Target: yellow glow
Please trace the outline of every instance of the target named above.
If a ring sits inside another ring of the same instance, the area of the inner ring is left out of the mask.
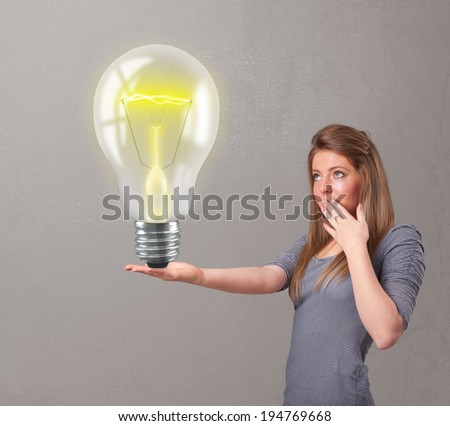
[[[141,164],[149,168],[145,183],[146,193],[153,196],[153,213],[158,216],[164,214],[163,196],[171,197],[171,185],[164,169],[174,162],[192,100],[165,95],[146,95],[138,93],[131,96],[121,99],[136,148]]]
[[[159,216],[163,214],[172,213],[170,212],[164,212],[164,207],[163,196],[168,196],[167,201],[170,196],[169,191],[169,187],[168,183],[167,178],[164,172],[160,167],[156,165],[149,170],[146,181],[146,188],[147,194],[152,195],[153,199],[153,206],[152,210],[154,215]]]
[[[177,98],[165,95],[156,95],[150,96],[139,94],[134,94],[134,95],[122,99],[122,102],[128,102],[144,100],[149,100],[157,104],[171,104],[180,105],[192,102],[190,99]]]
[[[165,95],[144,95],[139,92],[134,95],[121,99],[126,115],[140,162],[145,166],[150,168],[156,166],[160,166],[162,170],[174,163],[175,159],[188,115],[191,103],[190,99],[176,97]]]
[[[153,144],[154,153],[153,151],[153,162],[152,167],[157,166],[159,166],[159,131],[161,128],[161,126],[152,126],[153,136],[151,140],[153,139],[154,143]]]
[[[159,131],[162,126],[152,126],[152,134],[150,135],[150,139],[153,150],[152,161],[152,165],[146,179],[146,188],[147,194],[151,194],[153,197],[153,214],[160,216],[164,214],[163,208],[163,196],[169,197],[169,187],[166,176],[159,163]]]

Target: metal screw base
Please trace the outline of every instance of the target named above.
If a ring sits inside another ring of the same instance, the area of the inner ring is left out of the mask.
[[[136,239],[136,254],[138,258],[147,263],[148,266],[154,268],[163,268],[167,266],[169,262],[174,261],[179,253],[180,228],[178,220],[165,223],[150,223],[142,221],[135,221]]]

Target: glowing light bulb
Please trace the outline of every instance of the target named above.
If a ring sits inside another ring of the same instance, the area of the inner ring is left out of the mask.
[[[94,102],[94,120],[97,137],[101,147],[116,174],[122,198],[126,187],[135,198],[129,204],[131,218],[135,220],[136,236],[136,255],[151,267],[164,267],[178,255],[180,230],[177,214],[185,216],[189,210],[189,202],[179,203],[174,207],[174,192],[187,195],[193,186],[201,167],[213,146],[217,134],[219,119],[219,99],[216,87],[210,74],[199,61],[184,51],[167,45],[146,45],[129,51],[114,61],[103,74],[97,86]]]

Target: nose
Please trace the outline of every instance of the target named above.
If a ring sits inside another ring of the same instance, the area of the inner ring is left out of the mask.
[[[327,182],[323,181],[321,186],[320,189],[321,193],[324,194],[331,194],[332,192],[332,185]]]
[[[321,205],[321,208],[325,208],[325,203],[327,200],[331,200],[332,196],[331,197],[332,191],[332,186],[331,184],[326,182],[327,181],[322,181],[320,186],[319,188],[320,194],[318,198],[319,198],[319,205]]]

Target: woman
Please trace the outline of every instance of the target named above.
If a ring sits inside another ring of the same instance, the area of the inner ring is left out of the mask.
[[[127,265],[125,270],[139,272],[170,281],[181,281],[228,292],[252,294],[272,293],[288,288],[295,308],[291,346],[286,369],[285,405],[374,405],[364,359],[373,341],[379,349],[386,349],[394,345],[407,327],[424,274],[424,252],[419,231],[412,225],[394,225],[394,213],[384,168],[376,148],[366,133],[347,126],[334,124],[323,128],[313,137],[308,162],[311,193],[314,199],[308,235],[298,239],[291,248],[278,258],[262,267],[219,269],[205,269],[181,262],[174,262],[164,269],[152,269],[145,266]]]

